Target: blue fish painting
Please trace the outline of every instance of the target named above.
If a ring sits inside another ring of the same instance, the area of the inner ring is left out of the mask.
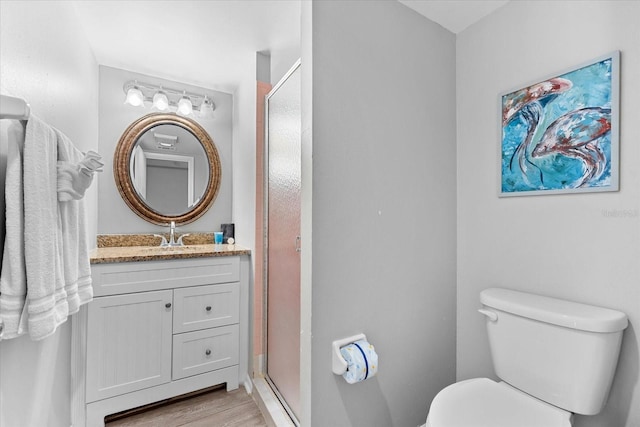
[[[506,94],[501,97],[502,129],[501,158],[501,195],[521,195],[535,193],[545,193],[581,191],[617,191],[617,133],[614,133],[616,115],[612,117],[612,111],[617,108],[617,92],[618,52],[603,59],[566,73]]]

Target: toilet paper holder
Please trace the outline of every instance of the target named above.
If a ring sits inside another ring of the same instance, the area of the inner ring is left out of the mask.
[[[360,340],[367,340],[365,334],[358,334],[347,338],[336,340],[332,342],[332,369],[333,373],[337,375],[341,375],[345,373],[348,365],[346,361],[343,357],[340,352],[340,348],[347,345]]]

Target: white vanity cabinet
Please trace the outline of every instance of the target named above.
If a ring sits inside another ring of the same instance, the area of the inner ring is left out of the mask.
[[[102,426],[106,415],[133,408],[225,382],[228,390],[236,389],[239,385],[240,343],[241,335],[246,335],[246,325],[241,324],[241,295],[247,280],[241,272],[241,256],[236,256],[96,264],[92,266],[94,300],[82,308],[73,321],[72,357],[73,383],[73,426]]]

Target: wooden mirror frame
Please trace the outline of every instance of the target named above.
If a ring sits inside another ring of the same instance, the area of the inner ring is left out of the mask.
[[[132,211],[145,220],[158,225],[165,225],[173,221],[177,224],[183,224],[193,222],[204,214],[212,205],[220,188],[221,176],[221,164],[217,149],[211,138],[204,128],[194,121],[176,114],[153,113],[135,120],[123,133],[115,149],[113,165],[113,169],[116,186],[122,198]],[[186,213],[178,215],[165,215],[151,208],[139,195],[134,186],[130,173],[131,154],[140,136],[152,128],[164,124],[171,124],[179,126],[191,132],[201,144],[207,157],[209,165],[209,179],[207,187],[199,202]]]

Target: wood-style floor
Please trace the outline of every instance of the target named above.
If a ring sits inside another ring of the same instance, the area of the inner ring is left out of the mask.
[[[167,403],[142,411],[131,411],[123,417],[117,416],[109,416],[106,420],[106,427],[266,427],[267,425],[259,409],[254,401],[246,392],[244,388],[240,388],[228,393],[224,387],[201,394]]]

